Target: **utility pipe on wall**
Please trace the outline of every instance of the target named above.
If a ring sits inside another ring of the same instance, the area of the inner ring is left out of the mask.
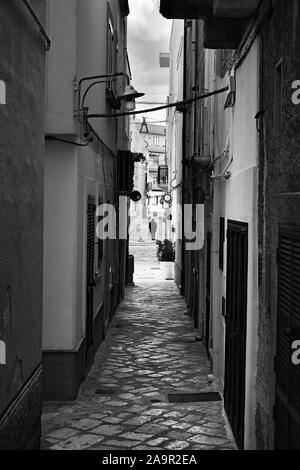
[[[49,51],[51,47],[51,41],[44,28],[37,15],[33,9],[28,1],[29,0],[22,0],[25,7],[31,16],[33,18],[39,29],[40,33],[43,37],[45,41],[46,50]]]

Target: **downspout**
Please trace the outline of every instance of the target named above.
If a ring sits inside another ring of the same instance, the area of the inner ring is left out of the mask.
[[[195,22],[194,49],[194,79],[195,93],[197,94],[199,93],[198,72],[198,49],[199,31],[199,27],[197,19]],[[193,144],[194,150],[194,154],[196,154],[198,149],[196,148],[197,146],[197,138],[196,134],[197,124],[197,110],[199,103],[195,101],[194,106],[194,146]]]
[[[185,202],[185,187],[186,167],[185,163],[186,159],[186,114],[184,110],[183,115],[182,140],[182,195],[182,232],[181,260],[181,289],[180,291],[181,295],[185,295],[185,231],[184,222],[185,212],[184,208]],[[183,101],[185,101],[187,96],[186,89],[186,78],[187,68],[186,64],[187,40],[187,23],[185,19],[184,26],[184,56],[183,79]]]

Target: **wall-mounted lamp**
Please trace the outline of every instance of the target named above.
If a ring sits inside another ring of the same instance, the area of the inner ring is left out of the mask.
[[[122,96],[119,97],[120,100],[125,102],[125,107],[126,111],[131,112],[129,111],[134,111],[136,107],[135,99],[136,99],[145,95],[144,93],[140,93],[135,90],[133,86],[129,85],[127,86],[126,86],[125,90]]]
[[[236,80],[235,69],[233,66],[229,79],[229,92],[225,102],[224,109],[232,108],[235,106],[236,98]]]
[[[116,81],[117,77],[123,76],[127,78],[127,85],[124,92],[120,97],[116,97],[111,89],[107,87],[106,91],[107,97],[109,92],[114,95],[112,96],[109,95],[111,100],[115,102],[115,104],[120,101],[125,101],[126,112],[135,111],[135,100],[136,98],[144,96],[144,93],[138,93],[130,84],[131,77],[127,74],[123,72],[118,72],[120,73],[106,74],[95,76],[84,77],[79,80],[78,84],[75,84],[74,88],[77,95],[77,108],[74,113],[80,115],[85,107],[85,100],[87,95],[91,88],[92,88],[96,85],[113,81]],[[82,101],[81,99],[82,83],[88,81],[93,81],[87,88],[83,96]],[[117,105],[114,109],[118,109]]]

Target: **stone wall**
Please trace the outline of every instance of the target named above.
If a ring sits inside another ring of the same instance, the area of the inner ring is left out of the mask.
[[[273,11],[263,24],[261,37],[260,108],[265,113],[258,123],[260,131],[259,192],[259,244],[261,272],[259,311],[259,336],[258,363],[256,387],[257,398],[256,419],[256,437],[258,449],[268,449],[273,447],[274,434],[273,407],[275,399],[275,386],[274,357],[276,353],[277,291],[277,275],[276,252],[278,244],[278,228],[281,223],[300,224],[300,183],[299,179],[300,169],[299,151],[300,145],[300,107],[292,104],[292,81],[300,79],[300,10],[297,1],[279,1],[273,1]],[[275,69],[282,60],[282,105],[280,130],[276,130],[274,123],[274,93]]]

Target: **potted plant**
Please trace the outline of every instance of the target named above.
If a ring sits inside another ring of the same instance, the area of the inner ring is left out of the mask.
[[[160,268],[163,270],[165,279],[174,279],[174,268],[175,252],[174,243],[170,240],[166,239],[162,241],[160,239],[155,243],[158,245],[157,252],[157,257],[160,262]]]

